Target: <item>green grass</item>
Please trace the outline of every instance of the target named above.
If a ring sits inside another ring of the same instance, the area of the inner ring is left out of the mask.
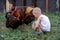
[[[47,15],[50,19],[52,28],[51,26],[51,32],[46,34],[45,35],[41,33],[38,35],[34,34],[34,32],[31,27],[31,24],[27,25],[22,25],[24,26],[13,31],[12,30],[11,28],[7,29],[2,29],[2,27],[5,27],[5,21],[6,23],[5,14],[1,13],[0,14],[0,40],[37,40],[39,38],[42,40],[60,40],[60,13],[45,13],[45,15]]]

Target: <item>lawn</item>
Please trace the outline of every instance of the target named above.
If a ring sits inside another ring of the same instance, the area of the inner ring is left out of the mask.
[[[60,40],[60,13],[43,13],[46,15],[50,18],[51,24],[51,32],[46,34],[41,33],[37,35],[35,34],[31,27],[31,23],[28,25],[24,25],[26,24],[19,26],[19,28],[13,31],[10,27],[9,29],[5,27],[5,21],[6,23],[5,14],[1,13],[0,14],[0,40]],[[21,26],[22,26],[22,27],[21,28]]]

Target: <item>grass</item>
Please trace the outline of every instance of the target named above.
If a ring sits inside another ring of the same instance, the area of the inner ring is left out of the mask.
[[[2,27],[5,27],[5,21],[6,23],[5,14],[1,13],[0,14],[0,40],[37,40],[39,38],[42,40],[60,40],[60,13],[45,13],[45,15],[46,15],[50,18],[51,24],[51,32],[46,34],[39,33],[41,34],[38,35],[34,34],[34,32],[31,27],[31,24],[27,25],[23,25],[23,28],[19,28],[13,31],[12,30],[11,28],[7,29],[7,28],[3,30]]]

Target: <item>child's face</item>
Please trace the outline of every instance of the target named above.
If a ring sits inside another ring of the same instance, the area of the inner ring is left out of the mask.
[[[38,18],[39,17],[41,13],[41,9],[37,7],[35,8],[34,8],[32,12],[35,17]]]

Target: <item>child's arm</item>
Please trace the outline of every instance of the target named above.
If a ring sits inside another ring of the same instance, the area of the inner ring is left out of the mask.
[[[34,29],[35,30],[37,30],[38,29],[41,22],[41,18],[38,18],[35,24]]]

